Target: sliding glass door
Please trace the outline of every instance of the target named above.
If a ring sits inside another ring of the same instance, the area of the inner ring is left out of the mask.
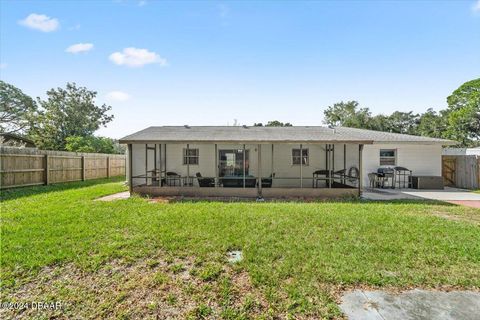
[[[247,176],[249,173],[249,151],[245,150],[245,158],[243,153],[244,151],[243,149],[233,149],[229,150],[219,150],[219,177],[239,177],[243,176],[244,172],[244,157],[245,159],[245,175]]]

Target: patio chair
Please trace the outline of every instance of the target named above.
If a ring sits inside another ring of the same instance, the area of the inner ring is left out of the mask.
[[[215,179],[213,178],[206,177],[202,177],[201,173],[197,171],[196,175],[199,186],[200,187],[215,187]]]
[[[272,174],[267,178],[262,178],[261,181],[262,188],[271,188],[272,186],[272,180],[273,174]]]
[[[380,183],[379,181],[378,174],[374,172],[370,173],[368,173],[368,175],[369,183],[370,187],[374,188],[378,188]]]
[[[166,172],[166,185],[169,186],[181,186],[181,176],[175,172]]]

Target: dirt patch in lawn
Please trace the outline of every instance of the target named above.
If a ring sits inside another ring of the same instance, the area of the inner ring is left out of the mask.
[[[467,211],[463,214],[454,214],[452,213],[439,210],[433,210],[431,213],[435,216],[450,220],[456,221],[474,223],[472,224],[480,225],[480,211],[476,211],[475,209],[472,209]]]
[[[45,309],[41,310],[30,308],[0,310],[0,319],[23,317],[30,318],[117,318],[140,319],[184,319],[238,317],[256,317],[267,314],[269,305],[260,291],[252,285],[248,274],[240,269],[219,263],[200,263],[191,258],[163,260],[157,257],[129,264],[121,261],[113,261],[104,265],[96,271],[85,271],[72,263],[62,266],[46,267],[39,272],[35,279],[16,288],[2,293],[2,301],[23,303],[30,302],[61,302],[60,309]]]

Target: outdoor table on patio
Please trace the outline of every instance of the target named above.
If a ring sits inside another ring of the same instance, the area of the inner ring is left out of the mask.
[[[330,170],[318,170],[313,173],[312,188],[318,188],[318,182],[321,181],[325,181],[326,184],[329,185],[329,180],[331,180],[332,175],[332,171]]]

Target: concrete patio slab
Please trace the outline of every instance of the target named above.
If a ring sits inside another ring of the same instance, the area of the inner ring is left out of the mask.
[[[480,194],[474,193],[468,190],[447,187],[443,190],[428,190],[406,189],[376,189],[366,188],[362,194],[363,198],[371,200],[384,200],[407,199],[424,199],[442,201],[480,201]]]
[[[122,192],[106,196],[96,199],[94,200],[97,201],[113,201],[117,200],[126,199],[130,197],[130,194],[127,190],[126,192]]]
[[[476,320],[480,319],[480,292],[466,291],[457,291],[447,292],[420,290],[416,289],[400,293],[389,293],[382,291],[369,291],[357,290],[348,293],[343,296],[340,308],[350,320],[428,320],[432,319],[443,320]]]

